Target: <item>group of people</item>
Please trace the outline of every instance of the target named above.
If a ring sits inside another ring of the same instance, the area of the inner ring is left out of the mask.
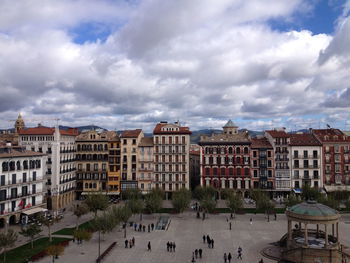
[[[128,240],[126,238],[125,243],[125,248],[129,248],[127,247],[132,248],[134,245],[135,247],[135,238],[133,237],[132,239]]]
[[[225,263],[231,263],[232,258],[232,254],[229,252],[228,254],[226,253],[225,252],[223,258]],[[238,257],[237,255],[237,259],[241,259],[242,261],[242,249],[240,246],[237,251]],[[258,262],[260,263],[260,261]]]
[[[210,238],[210,236],[208,235],[204,236],[206,235],[203,235],[203,243],[207,243],[208,244],[208,248],[214,248],[214,239]]]
[[[170,252],[175,252],[176,246],[175,242],[169,242],[168,240],[167,245],[167,251]]]
[[[140,222],[140,224],[134,223],[134,230],[136,231],[143,232],[141,231],[146,232],[146,226],[141,224]],[[147,225],[148,232],[153,231],[155,226],[154,225],[153,223]]]
[[[192,262],[195,262],[195,259],[200,258],[202,258],[202,255],[203,251],[200,247],[199,249],[195,249],[194,253],[193,251],[192,254]]]

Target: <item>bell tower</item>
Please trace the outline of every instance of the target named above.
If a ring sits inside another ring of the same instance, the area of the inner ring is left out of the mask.
[[[235,125],[232,121],[233,120],[229,120],[223,127],[223,133],[226,134],[237,134],[238,132],[238,126]]]
[[[25,128],[25,124],[23,119],[21,115],[21,113],[19,113],[18,117],[15,123],[15,134],[18,134],[19,130],[23,129]]]

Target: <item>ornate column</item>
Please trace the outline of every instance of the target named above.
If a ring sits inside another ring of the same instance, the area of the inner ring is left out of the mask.
[[[307,225],[309,224],[305,223],[304,226],[305,227],[304,231],[305,245],[308,246],[308,236]]]
[[[325,247],[324,245],[325,249],[328,245],[328,228],[326,223],[325,226]]]
[[[241,178],[237,178],[237,189],[241,189],[241,181],[242,179]]]
[[[332,225],[332,236],[335,237],[335,231],[334,222]]]
[[[337,242],[339,242],[339,222],[337,222],[336,225],[336,232]]]
[[[230,178],[229,181],[229,188],[232,189],[233,187],[233,179]]]
[[[224,189],[225,187],[225,181],[226,179],[225,178],[221,178],[221,188]]]
[[[206,179],[206,186],[210,186],[210,178],[206,178],[205,181]]]

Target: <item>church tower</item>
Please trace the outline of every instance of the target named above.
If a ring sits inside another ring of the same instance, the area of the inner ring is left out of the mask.
[[[238,126],[235,125],[232,121],[233,120],[229,120],[223,127],[223,133],[226,134],[238,134]]]
[[[20,113],[19,113],[18,117],[15,123],[15,134],[18,134],[19,130],[23,129],[25,128],[25,124],[23,119]]]

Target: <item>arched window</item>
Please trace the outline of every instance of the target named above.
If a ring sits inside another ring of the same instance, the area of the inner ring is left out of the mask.
[[[28,169],[28,161],[26,160],[24,161],[23,162],[23,169]]]
[[[85,188],[88,188],[88,183],[85,183]]]
[[[233,153],[232,147],[229,147],[228,149],[228,153],[231,154]]]
[[[93,149],[94,147],[94,151],[97,151],[97,145],[95,143]]]
[[[36,168],[40,168],[41,166],[41,161],[39,160],[34,161],[36,162]]]
[[[81,150],[81,146],[79,145],[77,145],[77,151],[80,151]]]
[[[5,172],[3,171],[8,171],[8,162],[3,162],[2,165],[2,171]]]
[[[15,163],[16,162],[12,161],[10,163],[10,171],[14,171],[15,169]]]
[[[21,170],[21,165],[20,161],[17,161],[16,164],[17,170]]]
[[[244,154],[248,154],[248,147],[244,147]]]
[[[241,168],[237,168],[237,175],[240,176],[241,176]]]
[[[240,148],[238,146],[236,149],[236,154],[240,154]]]

